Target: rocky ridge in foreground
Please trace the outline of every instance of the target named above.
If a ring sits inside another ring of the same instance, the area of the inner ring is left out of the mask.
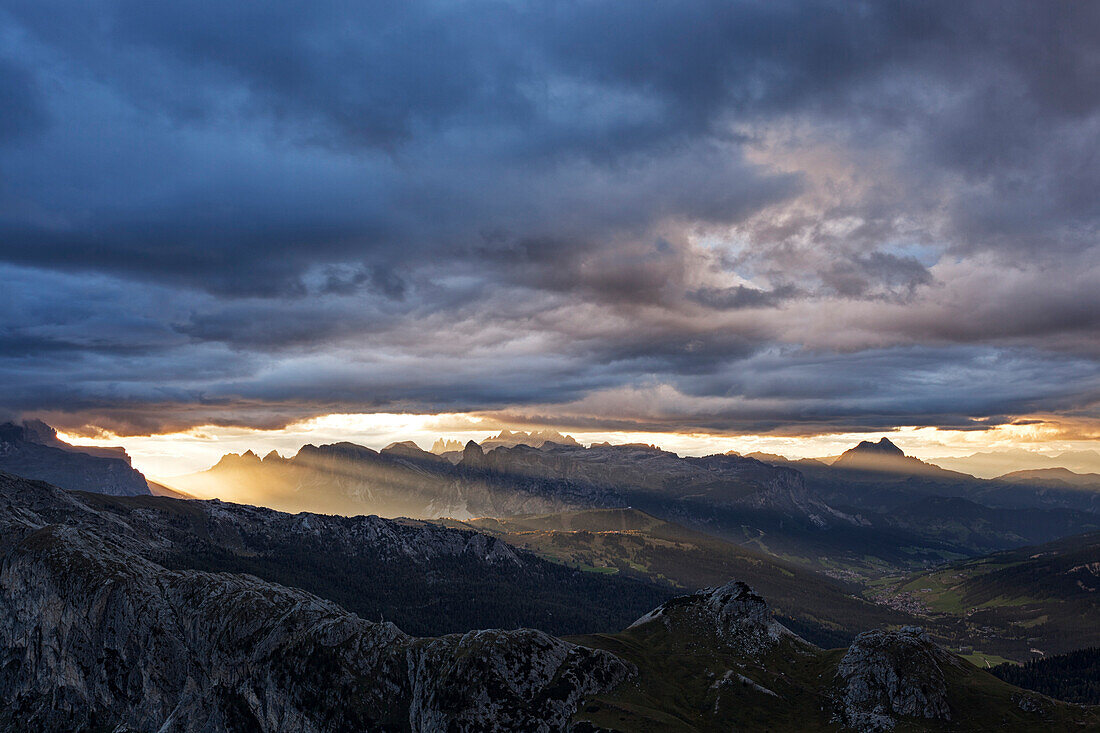
[[[476,731],[563,730],[584,695],[611,689],[631,673],[630,666],[608,653],[576,646],[534,630],[481,631],[424,640],[408,636],[391,623],[372,623],[305,592],[244,575],[169,570],[129,550],[127,537],[115,537],[110,531],[63,524],[41,524],[35,511],[9,504],[0,518],[0,688],[3,694],[0,729],[75,730],[127,729],[145,731],[339,731],[343,730]]]

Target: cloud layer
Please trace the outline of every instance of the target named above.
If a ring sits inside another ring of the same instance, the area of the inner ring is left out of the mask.
[[[0,12],[0,409],[52,416],[64,427],[91,425],[137,433],[212,423],[268,427],[327,412],[479,412],[513,420],[580,427],[731,432],[869,430],[906,424],[980,428],[1036,414],[1086,421],[1100,418],[1100,6],[1082,2],[916,3],[718,2],[410,2],[150,3],[127,0],[13,0]]]

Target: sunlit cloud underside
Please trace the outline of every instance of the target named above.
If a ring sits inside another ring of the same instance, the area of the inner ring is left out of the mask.
[[[153,478],[168,478],[209,468],[225,454],[252,451],[262,456],[273,450],[287,458],[306,444],[320,445],[345,441],[380,449],[397,441],[411,441],[428,451],[437,439],[480,442],[503,429],[547,429],[543,426],[508,425],[488,416],[454,413],[432,415],[380,413],[376,414],[332,414],[301,421],[276,430],[206,426],[179,432],[125,437],[109,434],[92,437],[60,432],[59,437],[75,445],[103,446],[122,445],[128,451],[136,468]],[[908,454],[924,459],[970,455],[976,452],[1026,450],[1052,454],[1062,451],[1093,449],[1097,443],[1068,432],[1055,422],[1035,421],[1028,424],[1004,425],[985,430],[949,430],[921,427],[906,427],[879,433],[836,433],[808,436],[756,435],[726,435],[697,433],[622,431],[581,431],[561,429],[585,445],[601,442],[651,444],[682,455],[694,456],[735,451],[742,454],[760,452],[795,458],[836,456],[859,441],[888,437]]]

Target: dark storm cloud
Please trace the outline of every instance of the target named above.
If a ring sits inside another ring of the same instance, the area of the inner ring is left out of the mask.
[[[1100,218],[1100,5],[1082,2],[1018,3],[622,2],[278,2],[13,0],[0,11],[0,363],[4,407],[136,430],[210,422],[269,425],[311,414],[362,409],[540,411],[561,416],[587,399],[666,387],[683,402],[654,417],[613,401],[602,413],[569,419],[730,430],[807,426],[984,425],[1031,411],[1070,410],[1095,400]]]

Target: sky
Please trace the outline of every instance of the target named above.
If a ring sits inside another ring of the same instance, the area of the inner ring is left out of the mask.
[[[210,0],[4,0],[0,19],[0,418],[38,417],[79,438],[178,440],[230,434],[299,445],[343,415],[359,415],[356,436],[439,426],[455,436],[501,426],[556,428],[584,436],[660,436],[686,448],[809,442],[803,453],[828,454],[841,437],[899,433],[914,445],[954,451],[1021,440],[1095,446],[1100,425],[1100,6],[1089,2],[793,2],[541,0],[221,2]]]

